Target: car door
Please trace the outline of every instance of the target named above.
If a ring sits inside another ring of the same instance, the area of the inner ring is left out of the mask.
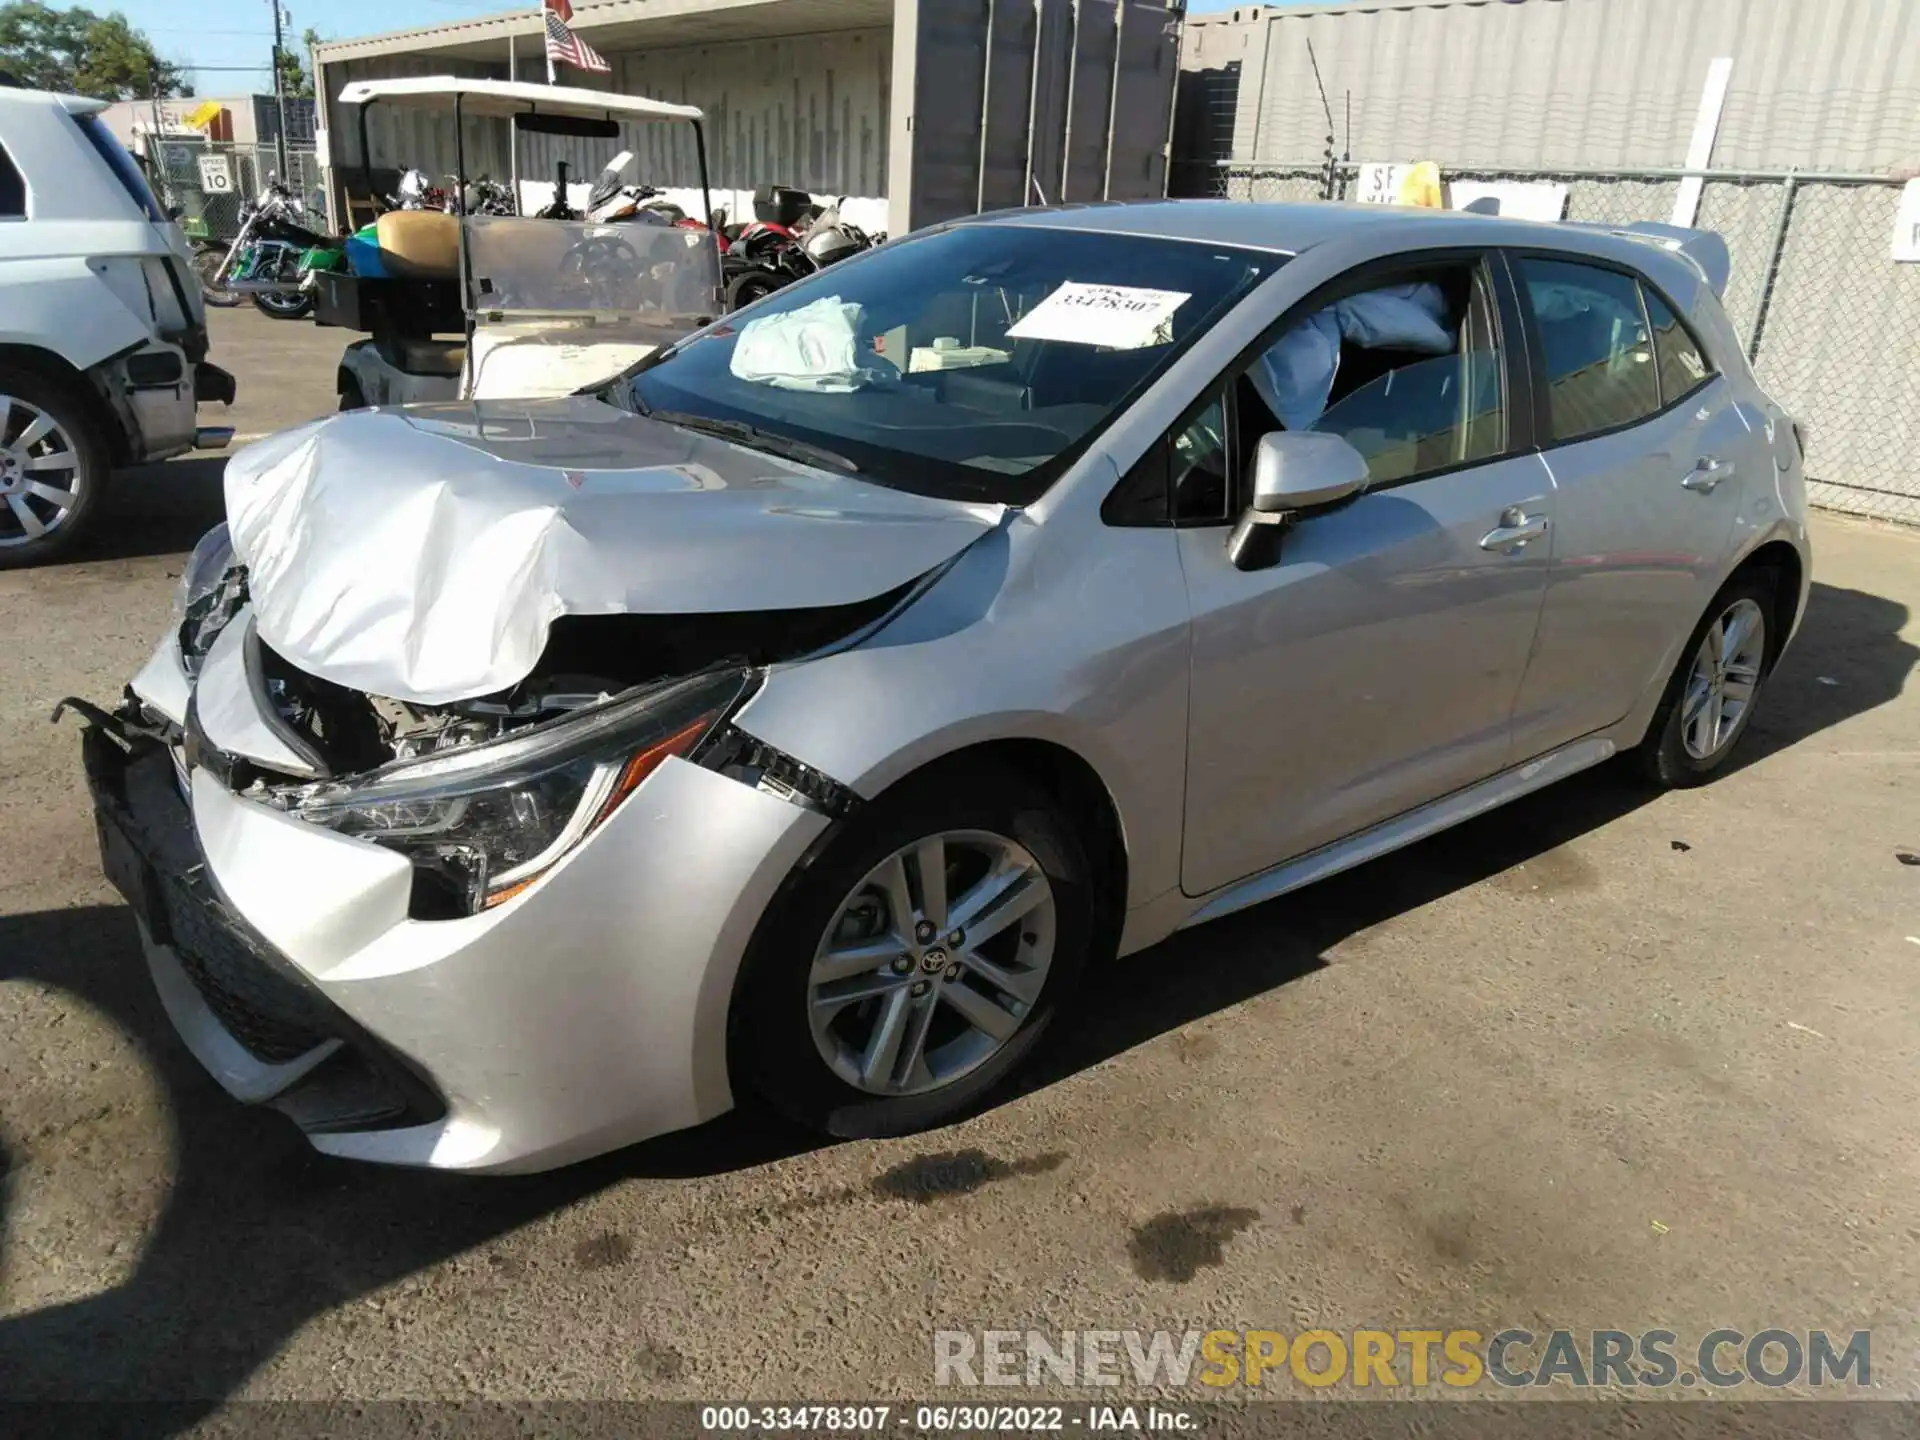
[[[1737,410],[1728,380],[1712,370],[1706,351],[1659,292],[1630,271],[1561,255],[1517,254],[1510,261],[1532,337],[1543,457],[1553,476],[1556,539],[1537,642],[1514,715],[1515,744],[1524,759],[1623,719],[1649,687],[1663,682],[1673,653],[1702,615],[1723,568],[1742,496],[1759,475],[1753,434]]]
[[[1343,337],[1333,391],[1323,413],[1276,400],[1259,367],[1325,320],[1337,298],[1322,293],[1278,325],[1260,359],[1224,379],[1218,395],[1174,438],[1175,470],[1187,490],[1204,498],[1225,491],[1229,516],[1245,503],[1245,473],[1253,442],[1291,412],[1294,425],[1344,434],[1367,457],[1371,479],[1362,495],[1294,523],[1271,567],[1244,572],[1229,561],[1221,527],[1186,514],[1178,538],[1192,612],[1190,726],[1182,881],[1187,893],[1202,894],[1343,837],[1500,770],[1509,760],[1511,712],[1534,635],[1550,548],[1551,486],[1531,442],[1525,366],[1511,363],[1520,342],[1517,310],[1488,256],[1419,260],[1410,278],[1462,297],[1455,354],[1422,356],[1355,351]],[[1354,293],[1374,293],[1392,280],[1369,274]],[[1214,435],[1230,441],[1223,468]]]

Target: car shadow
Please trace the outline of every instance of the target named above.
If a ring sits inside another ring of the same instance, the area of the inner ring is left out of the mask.
[[[1183,1025],[1321,969],[1324,954],[1340,940],[1526,862],[1622,817],[1655,799],[1660,792],[1644,782],[1624,756],[1393,854],[1286,896],[1176,935],[1159,945],[1118,961],[1113,980],[1081,1002],[1065,1037],[1054,1041],[1026,1073],[1025,1088],[1040,1088]],[[1727,775],[1898,697],[1920,654],[1900,633],[1908,619],[1907,606],[1881,596],[1815,583],[1800,633],[1766,684],[1764,697]]]
[[[130,1278],[98,1294],[0,1319],[0,1399],[166,1397],[184,1403],[146,1427],[149,1434],[186,1428],[220,1404],[310,1319],[620,1183],[724,1173],[798,1154],[816,1142],[754,1114],[738,1114],[549,1175],[485,1180],[361,1166],[316,1155],[279,1116],[234,1105],[184,1052],[141,974],[135,928],[122,907],[100,906],[0,918],[0,979],[62,990],[124,1031],[165,1090],[176,1135],[172,1188]],[[1090,990],[1024,1087],[1033,1091],[1184,1024],[1290,982],[1322,965],[1327,950],[1349,935],[1534,857],[1645,805],[1654,793],[1610,765],[1315,887],[1197,929],[1120,962],[1122,981]],[[1772,680],[1753,738],[1757,759],[1897,697],[1920,652],[1901,638],[1905,606],[1863,593],[1818,585],[1804,632]],[[0,1150],[0,1244],[5,1242],[27,1156]]]

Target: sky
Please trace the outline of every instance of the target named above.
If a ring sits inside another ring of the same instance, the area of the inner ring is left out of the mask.
[[[243,93],[271,88],[270,58],[272,27],[271,0],[84,0],[88,7],[101,12],[120,11],[151,39],[165,60],[200,67],[191,78],[200,95]],[[339,39],[492,14],[516,7],[513,0],[282,0],[292,19],[288,32],[293,42],[311,25],[326,39]],[[1197,0],[1189,7],[1196,11],[1223,8],[1233,0]],[[533,10],[537,0],[526,0],[526,9]],[[226,70],[212,67],[255,67]]]
[[[270,56],[273,24],[270,0],[76,0],[101,13],[119,11],[150,38],[164,59],[197,67],[192,81],[201,95],[271,89]],[[292,45],[310,25],[328,40],[494,14],[516,7],[514,0],[281,0],[292,19],[287,31]],[[257,67],[249,70],[225,70],[212,67]],[[525,8],[532,12],[537,0],[527,0]]]

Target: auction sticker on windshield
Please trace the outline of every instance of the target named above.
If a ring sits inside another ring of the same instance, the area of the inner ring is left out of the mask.
[[[1191,297],[1188,293],[1134,287],[1066,281],[1005,332],[1010,338],[1057,341],[1118,349],[1137,349],[1167,341],[1162,329],[1178,307]]]

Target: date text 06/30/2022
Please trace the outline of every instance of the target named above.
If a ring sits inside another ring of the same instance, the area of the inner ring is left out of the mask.
[[[1191,1410],[1158,1404],[995,1404],[940,1404],[780,1405],[713,1405],[700,1407],[701,1431],[720,1433],[794,1432],[815,1434],[882,1435],[897,1431],[913,1434],[1033,1433],[1077,1431],[1092,1434],[1198,1433],[1200,1421]]]

